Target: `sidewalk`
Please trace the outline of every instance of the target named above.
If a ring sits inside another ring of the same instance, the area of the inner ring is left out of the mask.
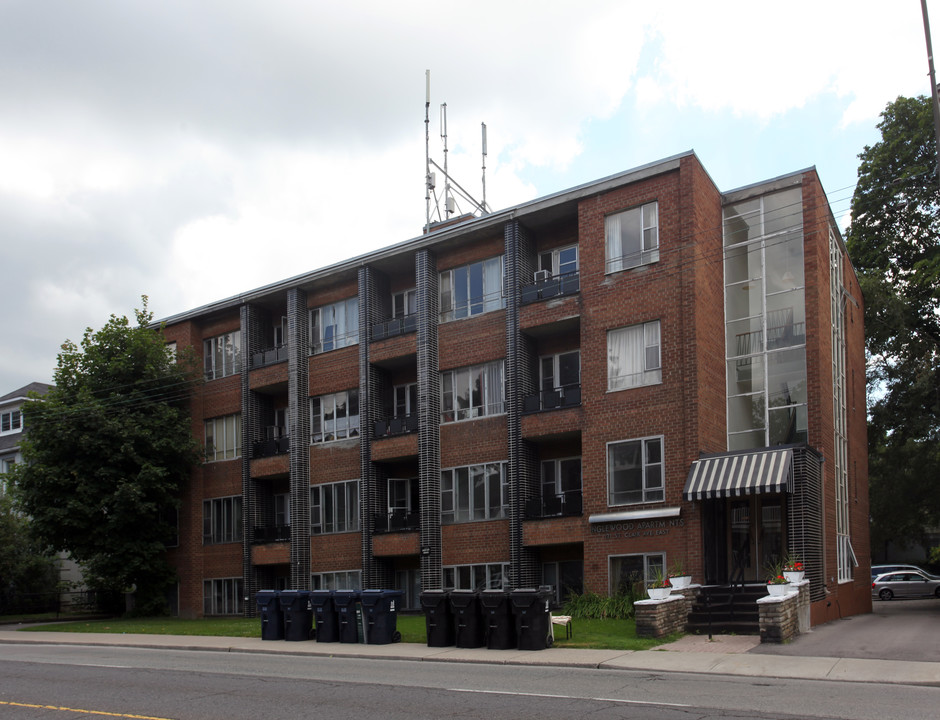
[[[748,653],[760,642],[752,636],[716,636],[710,641],[706,636],[687,636],[652,650],[640,651],[552,648],[540,651],[438,648],[408,643],[385,645],[274,641],[246,638],[128,634],[100,634],[41,632],[18,632],[15,626],[0,626],[0,644],[41,644],[123,646],[139,648],[252,653],[270,653],[317,657],[341,657],[446,662],[464,662],[518,665],[549,666],[711,674],[739,676],[940,686],[940,663],[865,659],[785,656]]]

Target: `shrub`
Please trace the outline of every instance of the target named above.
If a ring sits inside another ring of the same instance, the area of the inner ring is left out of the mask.
[[[634,599],[632,593],[619,593],[612,596],[601,595],[593,592],[586,592],[582,594],[571,593],[563,608],[565,614],[577,619],[631,619],[634,615],[633,603]]]

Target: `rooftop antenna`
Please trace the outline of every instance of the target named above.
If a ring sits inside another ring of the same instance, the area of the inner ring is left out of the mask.
[[[444,165],[442,169],[430,156],[429,144],[430,102],[430,70],[426,70],[425,131],[425,185],[426,219],[425,232],[429,232],[434,218],[439,222],[449,219],[452,214],[457,211],[456,194],[471,204],[473,214],[488,214],[490,210],[486,202],[485,176],[487,148],[486,125],[482,122],[483,188],[483,203],[478,202],[458,183],[451,177],[448,167],[448,151],[447,104],[443,103],[440,109],[441,137],[443,141]],[[432,166],[443,173],[445,183],[443,195],[444,207],[444,215],[442,216],[436,189],[436,173],[432,171]]]

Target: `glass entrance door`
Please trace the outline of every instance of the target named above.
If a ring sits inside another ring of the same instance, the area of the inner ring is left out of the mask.
[[[775,494],[763,496],[759,495],[728,499],[728,555],[730,580],[734,582],[759,582],[765,580],[768,568],[782,559],[785,548],[784,519],[784,504],[782,495]]]

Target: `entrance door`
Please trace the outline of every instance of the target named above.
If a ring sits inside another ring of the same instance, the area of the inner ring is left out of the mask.
[[[747,496],[728,499],[728,555],[730,579],[734,581],[757,582],[765,580],[770,567],[782,560],[785,548],[784,523],[784,500],[781,494]]]

